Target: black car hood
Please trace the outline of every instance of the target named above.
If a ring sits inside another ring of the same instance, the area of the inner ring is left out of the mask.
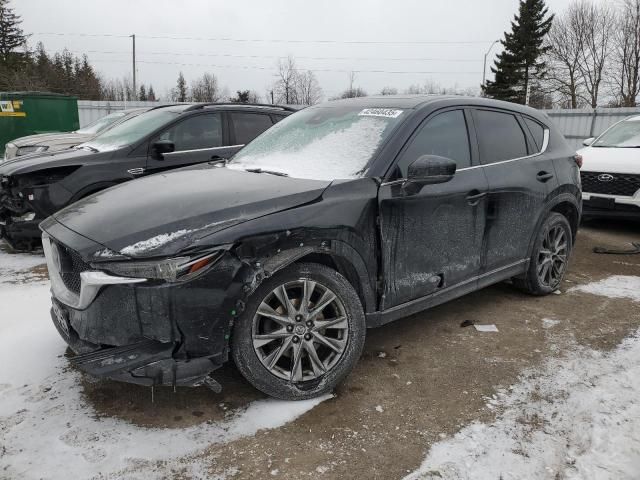
[[[56,152],[48,153],[34,154],[26,156],[16,157],[6,162],[0,163],[0,175],[18,175],[31,173],[46,168],[52,168],[77,164],[80,161],[85,161],[88,157],[95,158],[112,155],[112,152],[96,153],[86,149],[69,149]]]
[[[104,252],[96,252],[93,258],[107,260],[115,253],[135,258],[174,255],[203,237],[240,223],[311,202],[319,198],[330,182],[289,178],[262,173],[251,173],[206,165],[199,165],[144,178],[102,191],[62,210],[54,215],[54,219],[69,229],[107,248]]]

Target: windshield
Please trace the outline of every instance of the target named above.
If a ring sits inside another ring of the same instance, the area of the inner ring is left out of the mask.
[[[257,170],[279,173],[298,178],[325,180],[356,178],[364,175],[368,164],[384,141],[403,116],[403,110],[396,109],[368,108],[349,106],[312,107],[291,115],[266,131],[237,154],[227,166],[232,169]]]
[[[112,124],[117,120],[125,116],[125,112],[116,112],[103,117],[88,125],[76,131],[76,133],[85,134],[98,134]]]
[[[594,142],[593,146],[596,147],[621,148],[640,148],[640,118],[624,121],[616,125],[606,132]]]
[[[158,109],[143,113],[104,132],[89,142],[80,145],[79,148],[85,147],[102,151],[114,150],[135,143],[165,124],[179,115],[179,111],[163,109]]]

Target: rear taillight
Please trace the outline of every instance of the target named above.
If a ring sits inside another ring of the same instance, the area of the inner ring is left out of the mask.
[[[575,162],[579,168],[582,168],[583,164],[583,159],[582,155],[576,154],[574,157]]]

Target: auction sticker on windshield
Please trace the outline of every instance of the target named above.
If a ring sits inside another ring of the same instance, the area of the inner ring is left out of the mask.
[[[362,116],[371,116],[389,118],[398,118],[403,112],[403,110],[396,109],[378,108],[368,108],[363,110],[357,115]]]

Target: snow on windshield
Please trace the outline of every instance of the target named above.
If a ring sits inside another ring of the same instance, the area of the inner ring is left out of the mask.
[[[403,111],[393,110],[399,112],[396,116],[382,115],[372,115],[367,112],[371,109],[351,108],[310,108],[285,119],[266,132],[236,155],[228,167],[236,170],[257,169],[281,172],[297,178],[328,180],[356,178],[362,176],[369,162],[400,117]]]

